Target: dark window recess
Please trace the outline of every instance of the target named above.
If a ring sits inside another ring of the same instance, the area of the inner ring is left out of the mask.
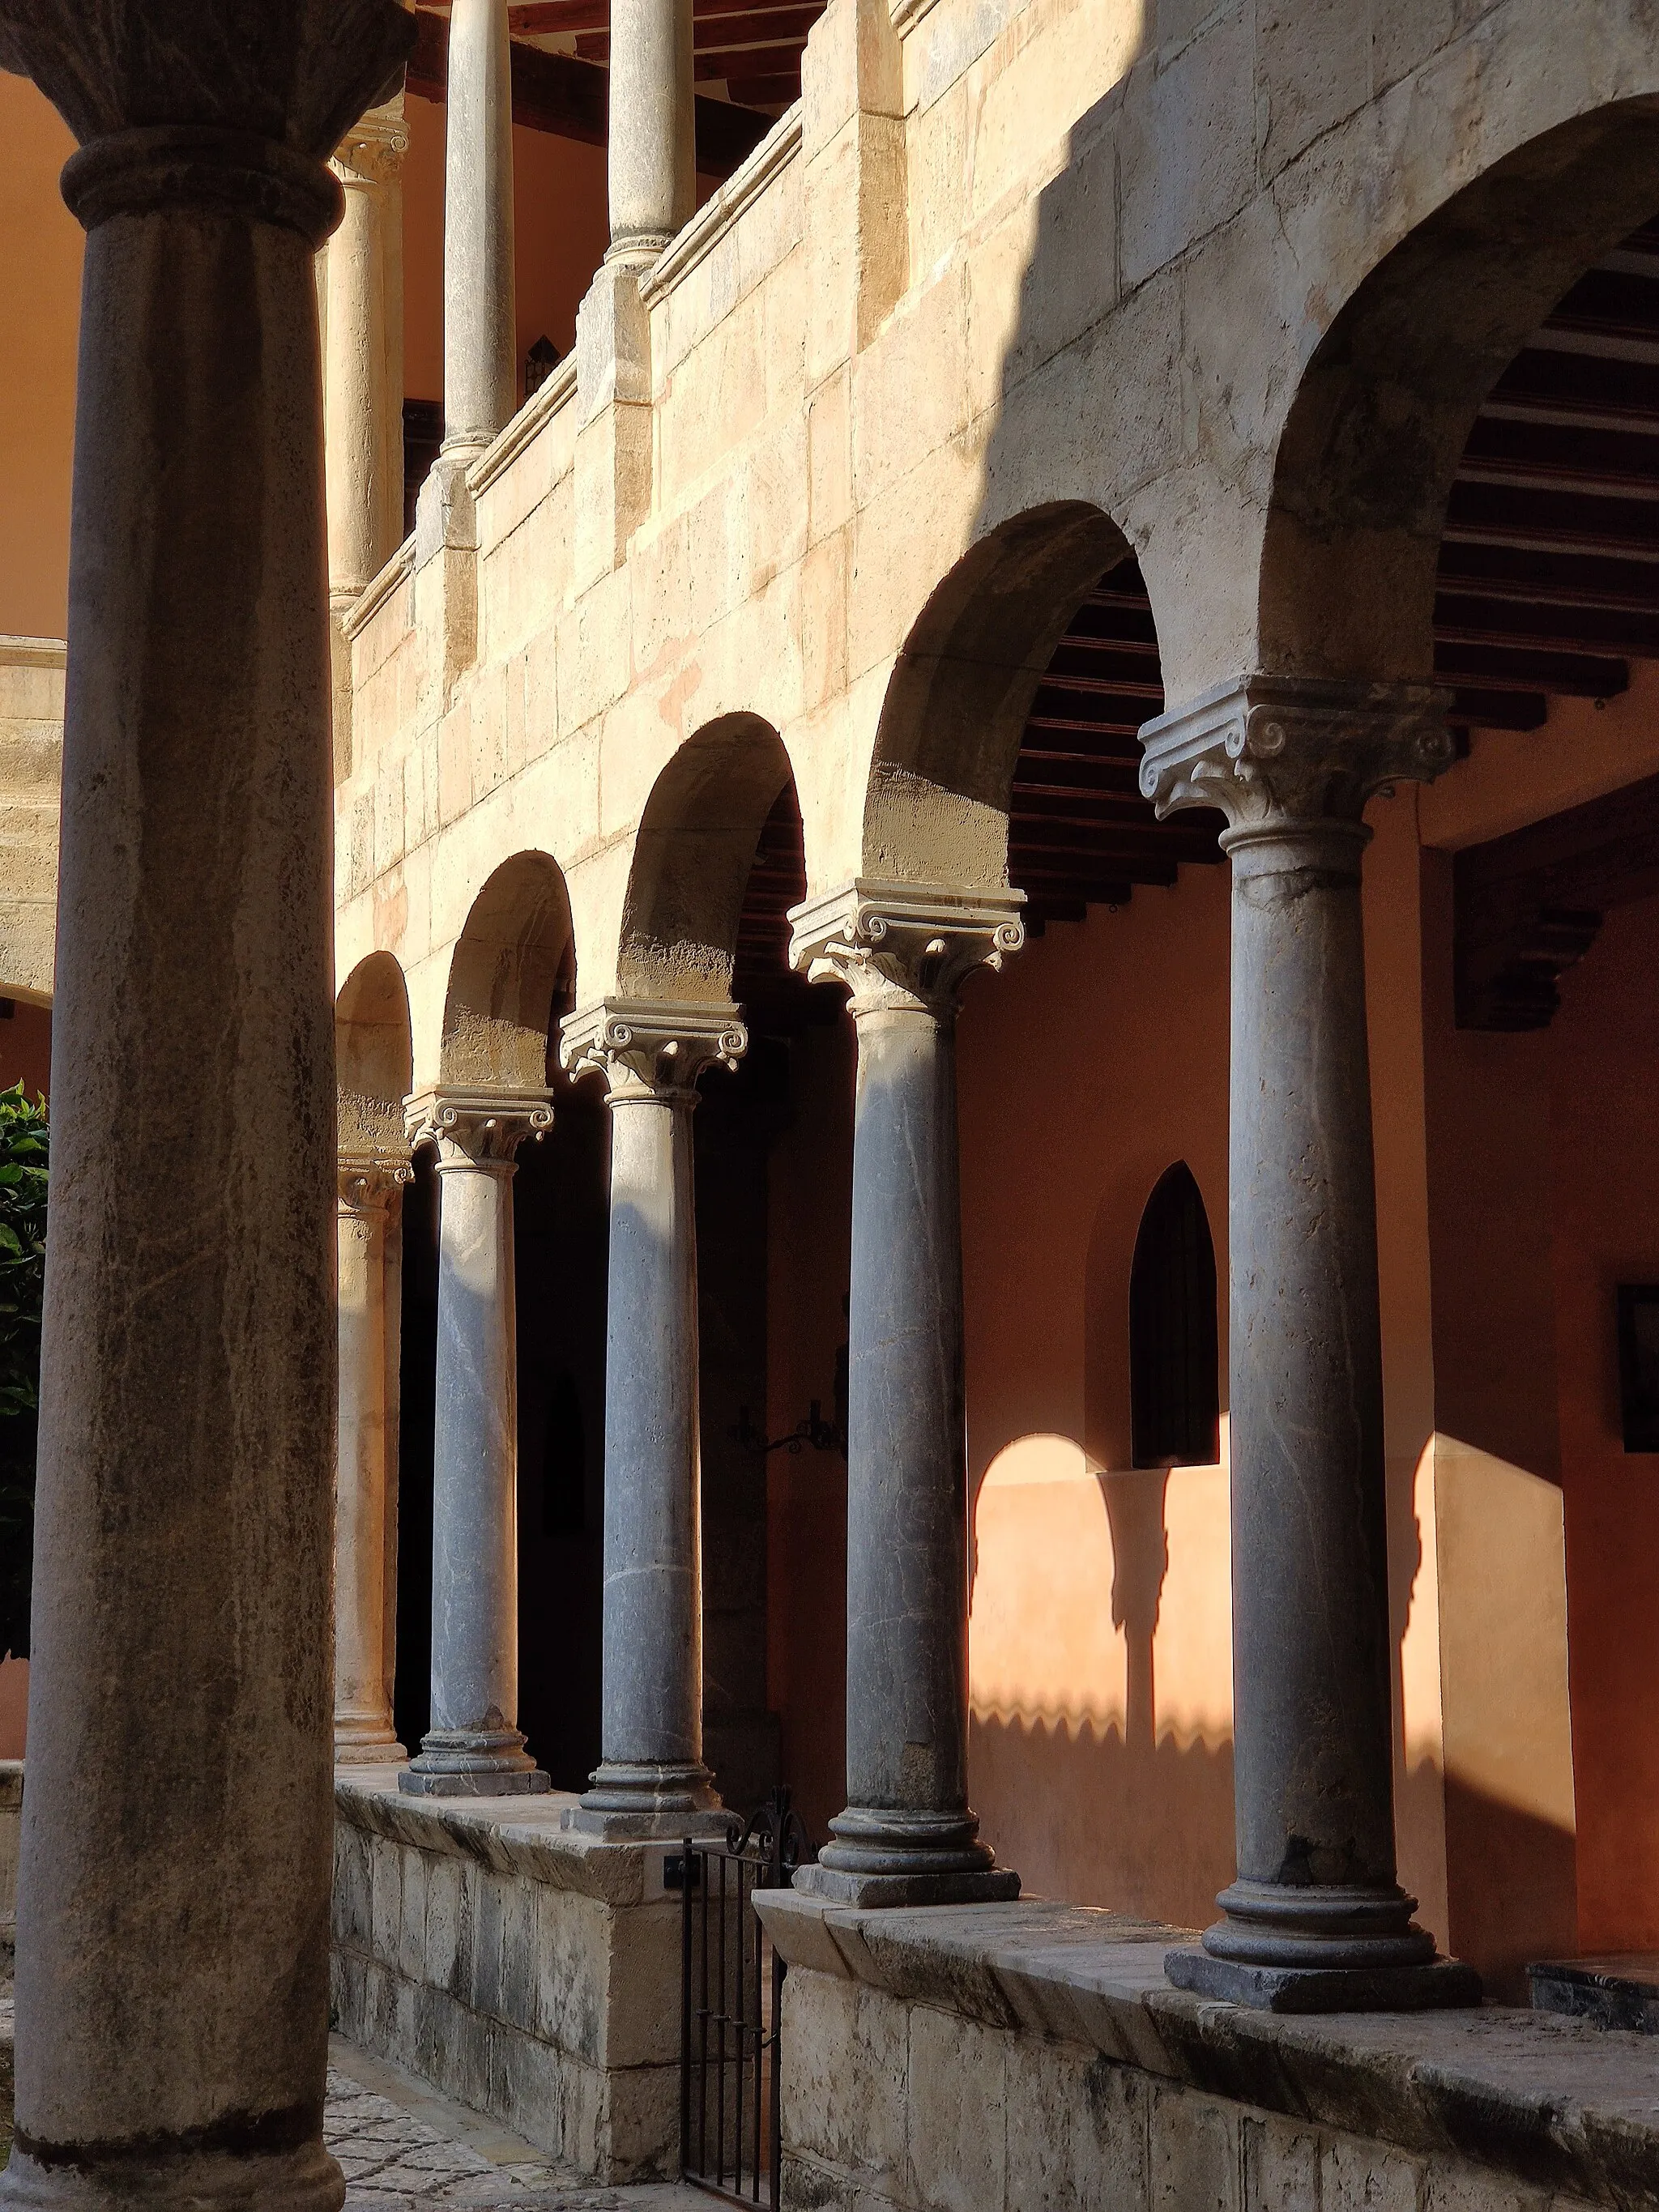
[[[586,1437],[579,1395],[570,1374],[562,1371],[553,1386],[548,1401],[543,1469],[542,1506],[543,1534],[549,1536],[577,1535],[586,1532]]]
[[[415,528],[416,507],[419,491],[440,451],[445,429],[442,401],[404,398],[404,537],[410,535]]]
[[[1137,1468],[1212,1464],[1218,1458],[1218,1350],[1216,1268],[1213,1247],[1201,1194],[1189,1169],[1181,1162],[1164,1174],[1146,1205],[1137,1238],[1130,1284],[1130,1350],[1133,1462]]]
[[[528,349],[526,360],[524,376],[525,396],[526,400],[543,386],[560,362],[561,355],[550,338],[544,333]]]
[[[1659,1453],[1659,1285],[1621,1285],[1618,1290],[1618,1320],[1623,1444],[1626,1453]]]

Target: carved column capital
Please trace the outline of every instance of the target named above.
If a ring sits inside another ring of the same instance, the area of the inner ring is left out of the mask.
[[[541,1138],[553,1124],[553,1103],[548,1093],[435,1087],[411,1097],[405,1107],[405,1127],[411,1144],[434,1139],[440,1147],[440,1170],[469,1166],[485,1170],[511,1172],[518,1147],[530,1137]]]
[[[330,167],[343,185],[384,185],[397,181],[409,147],[409,127],[404,116],[386,107],[370,111],[348,131],[332,155]]]
[[[1143,725],[1139,787],[1161,817],[1186,806],[1217,807],[1230,817],[1223,844],[1259,833],[1327,824],[1358,828],[1367,800],[1400,781],[1430,781],[1452,763],[1455,750],[1444,721],[1450,694],[1427,685],[1363,684],[1257,675],[1218,688],[1188,706]]]
[[[606,1077],[608,1104],[650,1098],[670,1103],[695,1098],[696,1080],[704,1069],[717,1063],[732,1070],[747,1049],[748,1036],[736,1006],[728,1002],[686,1002],[614,998],[599,1001],[566,1018],[561,1024],[561,1064],[575,1078],[595,1072]]]
[[[406,1156],[380,1152],[342,1152],[337,1155],[337,1187],[338,1205],[343,1212],[369,1215],[388,1212],[403,1186],[413,1180],[413,1168]]]
[[[923,1011],[942,1019],[953,1016],[963,981],[980,965],[996,969],[1024,944],[1023,893],[1013,890],[963,890],[943,885],[896,884],[860,879],[792,910],[791,964],[814,981],[833,978],[847,985],[854,1017],[878,1011]]]

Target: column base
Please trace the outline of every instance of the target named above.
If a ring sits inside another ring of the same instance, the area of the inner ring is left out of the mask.
[[[523,1748],[526,1739],[519,1730],[506,1729],[431,1731],[423,1738],[420,1754],[398,1775],[399,1791],[408,1795],[441,1796],[496,1796],[546,1793],[551,1789],[550,1778]]]
[[[1170,1951],[1164,1960],[1166,1978],[1176,1986],[1231,2002],[1276,2012],[1384,2011],[1469,2007],[1481,2003],[1481,1983],[1474,1968],[1437,1956],[1432,1936],[1411,1919],[1417,1901],[1394,1886],[1380,1888],[1287,1885],[1239,1881],[1218,1897],[1226,1917],[1204,1933],[1201,1949]]]
[[[970,1813],[943,1814],[912,1814],[850,1807],[830,1823],[834,1840],[822,1850],[816,1863],[797,1870],[794,1885],[805,1893],[862,1908],[874,1908],[1012,1901],[1021,1893],[1018,1873],[995,1866],[994,1851],[978,1838],[978,1820]]]
[[[734,1818],[721,1803],[708,1770],[701,1765],[665,1765],[616,1762],[604,1765],[592,1775],[590,1790],[562,1817],[565,1830],[617,1840],[676,1840],[690,1836],[726,1834]]]
[[[410,1759],[406,1747],[388,1733],[362,1735],[335,1735],[333,1745],[333,1762],[336,1766],[402,1765]]]
[[[155,2212],[340,2212],[346,2193],[339,2163],[317,2141],[285,2152],[172,2150],[147,2144],[142,2158],[59,2164],[56,2144],[46,2160],[30,2154],[20,2132],[0,2182],[0,2207],[9,2212],[132,2212],[135,2206]]]

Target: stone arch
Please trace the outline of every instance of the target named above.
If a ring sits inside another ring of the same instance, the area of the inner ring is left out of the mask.
[[[440,1060],[441,1080],[447,1085],[508,1090],[540,1091],[547,1086],[550,1038],[574,993],[574,948],[569,901],[562,872],[549,855],[532,850],[516,854],[496,868],[475,898],[453,957],[445,1006]]]
[[[1527,339],[1580,275],[1659,209],[1659,102],[1636,99],[1598,108],[1544,132],[1510,153],[1433,211],[1373,268],[1341,308],[1304,370],[1277,445],[1258,587],[1258,665],[1269,673],[1353,679],[1422,680],[1429,672],[1436,565],[1451,484],[1480,404]]]
[[[1034,695],[1067,627],[1088,590],[1130,549],[1120,529],[1098,507],[1082,501],[1059,501],[1026,511],[999,525],[965,554],[934,590],[907,639],[890,679],[880,716],[866,799],[862,846],[864,873],[878,879],[1000,888],[1006,881],[1008,813],[1014,769]]]
[[[337,1076],[338,1090],[338,1143],[342,1152],[368,1152],[403,1146],[404,1103],[412,1087],[412,1041],[409,1000],[402,969],[393,954],[382,951],[369,955],[351,969],[337,998],[335,1021]]]
[[[637,835],[624,906],[617,969],[619,990],[624,996],[718,1003],[729,998],[745,890],[767,817],[793,779],[789,757],[775,729],[758,716],[738,712],[718,719],[695,733],[670,759],[650,793]]]

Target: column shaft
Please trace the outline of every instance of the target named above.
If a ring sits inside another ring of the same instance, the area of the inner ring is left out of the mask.
[[[402,119],[380,110],[347,137],[333,164],[343,188],[344,216],[326,253],[326,395],[328,556],[331,600],[341,612],[358,598],[392,556],[402,535],[404,498],[402,472],[401,193],[398,176],[405,141]]]
[[[441,1191],[434,1495],[430,1729],[399,1786],[418,1794],[505,1794],[546,1790],[549,1778],[537,1769],[517,1726],[518,1635],[516,1340],[512,1189],[516,1145],[533,1123],[512,1113],[439,1107]]]
[[[396,1738],[392,1716],[387,1558],[392,1539],[390,1510],[392,1425],[388,1401],[388,1258],[398,1206],[398,1187],[392,1170],[370,1164],[342,1167],[337,1215],[339,1388],[336,1492],[334,1753],[337,1764],[402,1762],[406,1754]]]
[[[696,210],[696,171],[692,0],[612,0],[608,166],[611,252],[647,257],[662,250]]]
[[[322,157],[409,44],[398,9],[363,8],[331,52],[304,53],[298,16],[266,40],[266,65],[313,100],[280,145],[241,118],[283,119],[279,93],[242,102],[233,58],[246,48],[213,0],[177,18],[161,100],[139,53],[90,11],[0,0],[6,63],[29,70],[87,142],[64,170],[64,195],[86,227],[73,499],[53,1077],[53,1212],[46,1272],[28,1778],[18,1924],[16,2130],[0,2203],[336,2212],[344,2185],[322,2142],[332,1821],[328,1637],[334,1354],[328,679],[315,252],[339,210]],[[207,79],[195,128],[127,128],[127,114],[186,113]]]
[[[482,451],[511,418],[517,402],[517,369],[511,52],[507,0],[455,0],[450,20],[447,100],[444,269],[445,450]]]

